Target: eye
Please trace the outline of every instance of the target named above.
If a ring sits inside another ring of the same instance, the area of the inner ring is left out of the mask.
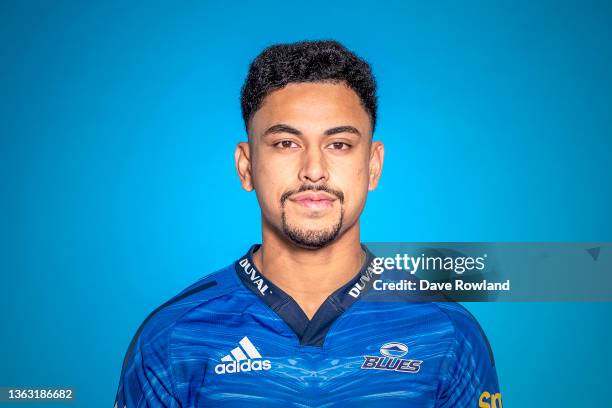
[[[347,150],[351,148],[352,146],[347,143],[343,142],[334,142],[330,144],[329,147],[334,150]]]
[[[275,147],[282,149],[288,149],[295,148],[299,147],[296,143],[290,140],[282,140],[275,143],[274,144]]]

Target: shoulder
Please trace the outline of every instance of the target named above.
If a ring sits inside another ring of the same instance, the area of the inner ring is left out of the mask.
[[[440,385],[438,389],[435,407],[462,407],[473,406],[477,403],[481,406],[501,407],[501,396],[494,358],[487,337],[479,324],[472,314],[460,303],[446,302],[436,304],[440,311],[446,315],[448,320],[453,325],[453,342],[439,368]]]
[[[486,352],[492,365],[495,364],[492,350],[487,337],[482,327],[472,313],[465,307],[457,302],[450,301],[448,302],[434,302],[432,303],[448,320],[453,329],[453,335],[458,346],[463,347],[467,346],[475,352],[479,351]]]
[[[125,367],[134,353],[134,349],[138,349],[142,354],[153,353],[161,353],[163,349],[167,348],[170,335],[178,322],[193,309],[206,306],[206,304],[226,295],[234,292],[240,282],[235,278],[234,263],[209,274],[190,285],[152,311],[141,324],[134,335],[126,353],[123,366]]]

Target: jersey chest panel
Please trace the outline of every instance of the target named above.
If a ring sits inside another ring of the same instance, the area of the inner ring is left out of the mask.
[[[452,329],[444,318],[431,307],[405,304],[397,306],[366,304],[348,311],[336,321],[328,333],[323,347],[300,346],[297,338],[274,314],[254,306],[239,314],[217,315],[213,322],[196,313],[182,326],[175,329],[172,346],[178,384],[188,387],[191,405],[200,407],[219,406],[232,406],[339,407],[353,404],[370,407],[433,407],[440,380],[440,371],[452,343]]]

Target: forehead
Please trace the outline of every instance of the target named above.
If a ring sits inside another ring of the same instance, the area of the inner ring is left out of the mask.
[[[303,132],[320,132],[339,125],[351,125],[356,127],[364,134],[368,134],[370,130],[370,122],[369,117],[358,95],[344,83],[291,83],[280,89],[272,92],[265,97],[261,107],[254,115],[251,122],[251,129],[254,134],[259,134],[272,125],[282,123],[298,128]]]

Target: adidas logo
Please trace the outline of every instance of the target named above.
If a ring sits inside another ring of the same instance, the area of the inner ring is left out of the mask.
[[[220,360],[223,361],[215,366],[215,374],[228,374],[241,372],[269,370],[271,369],[271,364],[270,360],[264,360],[261,355],[249,339],[245,335],[239,342],[239,346],[231,350],[230,354],[225,356]]]

